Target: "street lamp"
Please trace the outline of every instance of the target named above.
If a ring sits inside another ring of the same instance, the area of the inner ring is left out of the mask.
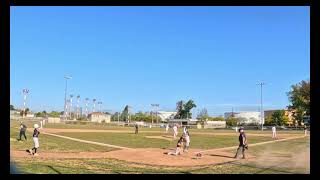
[[[66,121],[67,114],[66,110],[67,108],[67,81],[70,79],[72,79],[72,76],[65,75],[64,77],[66,80],[65,93],[65,97],[64,112],[64,117]]]

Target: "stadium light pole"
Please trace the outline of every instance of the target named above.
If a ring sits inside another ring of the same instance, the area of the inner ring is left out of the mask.
[[[88,118],[88,102],[89,98],[85,98],[85,108],[86,114],[86,118]]]
[[[80,105],[79,107],[80,99],[80,95],[78,95],[77,98],[77,111],[76,115],[77,113],[77,118],[81,117],[80,116]]]
[[[70,119],[72,119],[72,102],[73,94],[71,94],[70,97],[70,106],[69,106],[70,108],[69,113],[70,115]]]
[[[26,106],[26,102],[27,96],[29,92],[29,90],[25,88],[24,90],[23,88],[24,99],[23,106],[24,104],[23,113],[23,119],[25,116]]]
[[[70,79],[72,79],[72,76],[65,75],[64,77],[66,81],[65,92],[65,98],[64,113],[64,117],[66,120],[67,112],[66,114],[67,102],[67,81]]]
[[[261,90],[261,95],[260,93],[261,97],[261,100],[260,98],[261,103],[260,112],[261,110],[260,115],[261,130],[263,131],[263,126],[264,122],[263,118],[264,120],[263,113],[264,115],[263,110],[263,106],[262,91],[263,84],[264,85],[266,84],[263,82],[261,82],[256,85],[259,85]]]
[[[92,112],[95,112],[95,105],[96,99],[93,99],[93,108]]]
[[[101,114],[101,106],[102,102],[100,101],[98,102],[99,106],[99,110]]]

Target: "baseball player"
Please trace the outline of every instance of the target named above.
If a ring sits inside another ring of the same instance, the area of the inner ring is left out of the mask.
[[[20,132],[18,141],[19,141],[23,140],[22,139],[21,140],[22,134],[27,142],[27,138],[25,133],[27,128],[27,127],[21,120],[20,125]]]
[[[174,152],[169,152],[168,155],[175,155],[176,156],[177,155],[181,155],[182,154],[181,149],[183,145],[183,138],[182,135],[178,141],[175,152],[173,153]]]
[[[242,159],[245,159],[245,149],[247,149],[248,148],[247,143],[247,139],[243,128],[240,128],[239,131],[240,135],[239,133],[239,146],[237,150],[236,155],[235,154],[234,158],[238,158],[238,155],[241,150],[243,156]]]
[[[34,142],[34,148],[30,149],[29,151],[31,155],[38,156],[37,151],[37,150],[39,147],[39,142],[38,137],[40,133],[39,130],[39,126],[38,124],[34,124],[33,140]],[[34,154],[33,152],[34,149]]]
[[[184,152],[188,152],[189,147],[190,143],[190,136],[188,131],[186,129],[186,133],[184,135],[185,145],[183,151]]]
[[[169,128],[169,124],[167,124],[166,127],[166,133],[168,133]]]
[[[175,140],[176,138],[176,137],[178,134],[178,129],[176,123],[173,127],[173,134]]]
[[[272,138],[274,139],[278,138],[275,136],[277,136],[276,131],[276,127],[277,126],[273,125],[272,130]]]
[[[307,127],[308,126],[304,125],[304,136],[307,136]]]
[[[138,124],[135,124],[135,134],[138,134]]]

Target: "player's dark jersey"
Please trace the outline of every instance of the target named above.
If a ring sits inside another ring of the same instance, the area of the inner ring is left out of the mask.
[[[239,141],[240,145],[245,145],[242,143],[246,140],[246,136],[245,133],[240,133],[239,137]]]
[[[40,133],[37,129],[34,129],[33,137],[38,137]]]
[[[20,125],[22,126],[20,130],[20,131],[25,132],[27,128],[28,127],[24,124]]]
[[[182,146],[183,138],[180,138],[177,144],[177,147],[181,147]]]

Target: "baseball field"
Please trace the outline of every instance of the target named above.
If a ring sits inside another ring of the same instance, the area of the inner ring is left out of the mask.
[[[305,136],[302,130],[278,131],[278,137],[275,141],[270,130],[259,131],[251,130],[246,131],[249,147],[246,153],[247,159],[233,159],[238,145],[238,134],[234,130],[190,129],[190,152],[175,156],[166,154],[175,150],[178,139],[173,139],[172,128],[166,133],[164,128],[139,128],[139,133],[135,135],[133,127],[128,127],[93,125],[46,124],[40,131],[41,133],[39,137],[40,145],[38,152],[39,156],[31,156],[25,151],[33,147],[32,134],[34,122],[24,122],[27,126],[27,141],[17,141],[19,133],[19,120],[10,120],[10,151],[11,159],[19,172],[24,173],[40,174],[44,173],[63,174],[87,173],[96,174],[133,174],[154,173],[195,174],[199,173],[220,174],[290,174],[300,173],[305,174],[310,173],[310,135]],[[180,127],[178,137],[183,133]],[[197,158],[198,153],[203,155]]]

